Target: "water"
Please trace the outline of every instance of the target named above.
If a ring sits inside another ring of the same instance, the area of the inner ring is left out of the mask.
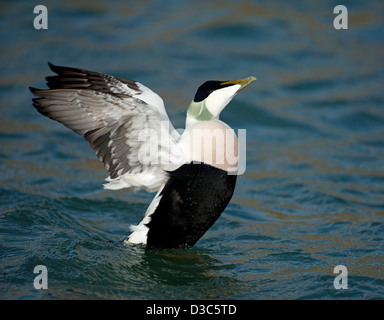
[[[0,297],[6,299],[384,299],[384,97],[383,93],[384,67],[384,7],[381,1],[348,1],[348,30],[334,30],[333,25],[335,1],[270,1],[266,4],[254,1],[150,1],[129,3],[122,1],[48,1],[49,30],[34,30],[33,25],[33,5],[28,1],[2,3],[0,17],[1,67],[0,88],[0,180]],[[237,129],[247,129],[247,171],[239,178],[233,199],[219,220],[192,249],[146,252],[140,248],[123,246],[121,242],[129,233],[129,226],[139,221],[154,194],[102,190],[102,183],[107,174],[84,140],[60,125],[43,117],[34,110],[28,86],[44,87],[44,77],[49,74],[47,61],[57,64],[86,68],[140,81],[161,95],[166,102],[169,115],[176,128],[183,127],[186,107],[200,84],[208,79],[237,79],[255,75],[259,79],[236,97],[222,115],[222,119]],[[35,265],[45,265],[48,270],[48,290],[36,290],[33,285]],[[348,289],[335,290],[333,268],[344,264],[348,270]]]

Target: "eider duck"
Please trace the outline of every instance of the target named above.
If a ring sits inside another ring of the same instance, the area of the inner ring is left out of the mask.
[[[123,244],[140,244],[148,248],[169,248],[192,247],[217,220],[228,204],[233,194],[239,169],[239,149],[237,137],[233,129],[219,119],[220,113],[238,92],[257,79],[252,76],[241,80],[223,81],[207,81],[199,87],[187,110],[185,131],[181,132],[174,129],[166,112],[163,100],[154,92],[139,82],[83,69],[57,66],[49,63],[50,69],[58,75],[46,77],[48,89],[29,88],[37,98],[33,98],[33,105],[41,114],[61,123],[76,133],[84,136],[109,174],[104,188],[114,190],[125,188],[144,188],[151,192],[157,192],[140,222],[135,226],[131,226],[131,233]]]

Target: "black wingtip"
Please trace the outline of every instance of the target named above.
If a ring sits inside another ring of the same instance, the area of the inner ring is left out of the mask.
[[[48,65],[50,69],[54,72],[56,72],[57,68],[58,67],[50,62],[48,62]]]
[[[35,88],[33,87],[29,87],[29,89],[31,92],[31,93],[35,94],[36,92],[40,90],[40,89]]]

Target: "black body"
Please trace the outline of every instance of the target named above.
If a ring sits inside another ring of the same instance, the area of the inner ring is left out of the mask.
[[[225,171],[206,164],[192,164],[186,164],[174,171],[169,173],[170,178],[161,192],[161,199],[157,207],[151,216],[151,220],[147,225],[149,229],[147,236],[147,248],[168,248],[191,247],[197,242],[219,217],[226,207],[232,197],[235,187],[237,175],[230,175]]]

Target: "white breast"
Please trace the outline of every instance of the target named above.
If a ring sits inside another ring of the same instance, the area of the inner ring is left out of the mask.
[[[239,160],[238,139],[233,129],[220,120],[213,120],[209,121],[200,121],[191,126],[183,133],[182,140],[182,144],[185,153],[190,160],[190,161],[201,162],[208,164],[228,172],[235,171],[238,169]]]

